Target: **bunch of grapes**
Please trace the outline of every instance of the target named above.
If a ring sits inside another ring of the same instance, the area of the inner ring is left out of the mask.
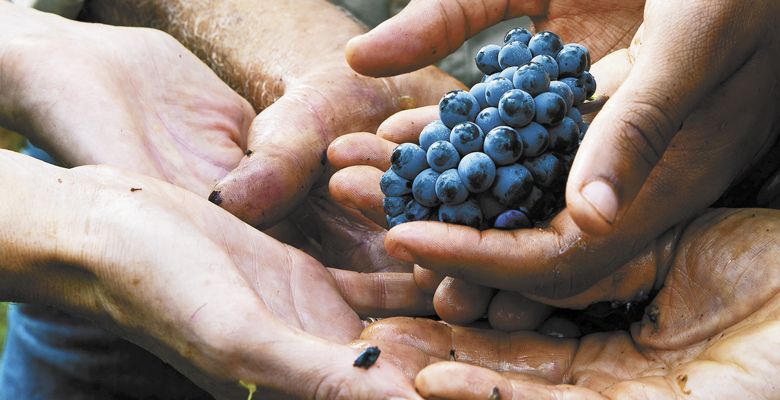
[[[385,196],[384,207],[389,227],[409,221],[434,220],[480,228],[518,229],[543,224],[564,206],[564,190],[571,163],[587,128],[577,107],[595,93],[596,83],[590,72],[590,55],[584,46],[574,43],[564,45],[556,33],[540,32],[534,35],[524,28],[516,28],[506,34],[503,46],[486,45],[475,56],[476,65],[486,76],[469,91],[457,90],[445,94],[439,103],[439,119],[427,125],[421,132],[418,143],[403,143],[393,150],[390,168],[381,178],[380,187]]]

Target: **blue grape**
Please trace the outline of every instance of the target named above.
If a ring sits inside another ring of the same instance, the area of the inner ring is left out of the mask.
[[[532,35],[527,29],[523,28],[514,28],[506,33],[504,39],[504,43],[509,43],[515,41],[519,41],[527,46],[532,36]]]
[[[430,146],[427,152],[427,162],[434,171],[441,172],[452,168],[456,168],[461,158],[457,150],[453,144],[446,140],[439,140]]]
[[[482,83],[486,83],[490,81],[499,77],[501,73],[497,72],[492,74],[483,76],[480,82]]]
[[[543,126],[534,122],[532,122],[525,127],[524,127],[517,130],[518,134],[522,141],[524,150],[523,155],[524,157],[529,158],[536,157],[543,153],[547,149],[549,142],[549,134]]]
[[[421,204],[415,200],[410,200],[407,204],[403,215],[405,216],[408,221],[422,221],[428,219],[432,212],[432,209]]]
[[[488,106],[486,99],[485,93],[487,85],[487,82],[480,82],[473,85],[469,92],[477,100],[480,110]]]
[[[524,126],[532,121],[535,113],[535,107],[533,97],[527,92],[518,89],[514,89],[505,93],[499,102],[498,109],[502,120],[510,126],[517,128]]]
[[[529,195],[534,185],[534,179],[530,171],[522,165],[518,164],[509,165],[497,168],[495,181],[491,189],[492,193],[498,201],[503,205],[511,207],[515,206]]]
[[[587,71],[585,71],[580,75],[579,80],[582,82],[585,89],[585,95],[587,99],[594,95],[597,88],[595,78]]]
[[[521,157],[523,152],[523,144],[519,137],[517,132],[513,128],[506,126],[500,126],[489,131],[485,138],[483,146],[483,151],[498,165],[505,165],[513,163]]]
[[[484,138],[484,134],[480,128],[473,122],[464,122],[453,127],[450,136],[450,141],[462,156],[472,152],[480,151],[482,149]]]
[[[388,196],[384,198],[383,205],[384,212],[389,216],[392,217],[398,216],[404,212],[405,206],[411,198],[409,195],[397,197],[398,196]]]
[[[469,199],[464,202],[456,205],[449,205],[445,204],[439,207],[438,213],[439,221],[443,222],[460,224],[478,228],[483,225],[483,216],[478,203],[473,199]]]
[[[559,68],[559,77],[577,77],[585,71],[590,68],[588,51],[583,46],[576,44],[565,44],[558,54],[556,58]]]
[[[421,132],[419,138],[420,147],[427,151],[431,144],[440,140],[449,140],[450,133],[450,129],[439,120],[436,120],[426,125]]]
[[[461,90],[457,90],[446,93],[439,102],[439,111],[440,119],[447,127],[451,128],[462,122],[473,121],[479,111],[479,102],[468,92]]]
[[[533,226],[532,222],[526,214],[519,210],[508,210],[497,216],[494,225],[495,228],[508,230],[529,228]]]
[[[494,181],[496,172],[496,167],[493,161],[485,153],[479,152],[474,152],[464,156],[458,166],[458,173],[461,180],[472,193],[479,193],[488,190]]]
[[[534,185],[531,190],[530,194],[523,200],[518,204],[516,208],[524,211],[527,215],[533,219],[537,219],[542,216],[542,214],[544,203],[542,200],[544,193],[541,189]]]
[[[554,58],[550,56],[546,55],[537,55],[531,59],[531,63],[537,64],[541,66],[545,71],[548,75],[550,80],[557,80],[559,75],[559,69],[558,64]]]
[[[579,110],[575,107],[571,107],[567,113],[567,117],[571,118],[574,122],[579,124],[579,123],[583,121],[582,116]]]
[[[499,77],[505,78],[511,81],[513,80],[514,74],[517,71],[518,67],[514,66],[506,68],[504,70],[499,73]]]
[[[562,82],[558,81],[551,81],[549,88],[549,92],[554,93],[560,96],[565,100],[566,106],[566,112],[568,113],[573,106],[573,93],[568,85]]]
[[[508,91],[514,89],[513,83],[508,79],[500,77],[487,83],[486,84],[485,95],[488,106],[496,107],[498,104],[502,96]]]
[[[388,227],[391,228],[403,223],[409,222],[409,221],[404,213],[403,215],[403,213],[396,216],[386,216]]]
[[[547,55],[555,58],[560,50],[563,48],[563,44],[559,36],[554,33],[545,31],[535,34],[529,41],[528,46],[534,56],[541,55]]]
[[[412,193],[415,200],[422,205],[428,207],[436,207],[440,202],[436,194],[435,188],[436,182],[440,174],[432,169],[429,168],[423,171],[413,180]]]
[[[548,92],[540,94],[534,98],[535,108],[536,112],[535,117],[535,121],[542,124],[552,125],[560,122],[565,116],[567,111],[565,100],[560,96],[554,93]]]
[[[498,200],[489,192],[491,191],[487,191],[476,195],[476,200],[477,200],[482,211],[483,216],[486,221],[491,222],[495,219],[495,217],[507,209],[507,207],[498,202]]]
[[[546,153],[534,159],[525,160],[523,164],[532,174],[534,182],[539,186],[546,188],[551,188],[562,178],[565,172],[563,163],[551,153]]]
[[[428,167],[426,159],[426,151],[416,144],[410,143],[402,143],[393,150],[391,157],[391,169],[399,176],[408,180],[413,180],[420,172]]]
[[[504,123],[500,115],[499,110],[495,107],[489,107],[482,110],[478,115],[475,121],[475,123],[479,126],[483,133],[488,132],[494,128],[499,126],[504,125]]]
[[[542,66],[538,64],[529,64],[521,67],[515,72],[513,79],[513,84],[516,89],[520,89],[534,96],[547,91],[550,83],[550,77]]]
[[[567,153],[572,151],[577,145],[579,138],[579,128],[577,123],[569,117],[564,117],[562,121],[558,124],[547,128],[550,139],[549,149],[550,148],[556,151]]]
[[[514,41],[504,45],[499,52],[498,59],[499,66],[503,69],[514,66],[521,66],[529,63],[532,57],[531,53],[526,44],[518,41]]]
[[[573,95],[573,104],[575,107],[583,103],[587,97],[586,96],[586,90],[584,86],[584,82],[577,78],[572,77],[568,77],[559,80],[564,83],[567,84],[572,91]]]
[[[452,205],[462,203],[468,198],[469,192],[467,188],[461,180],[456,169],[450,169],[443,172],[438,178],[435,185],[435,191],[438,198],[442,203]]]
[[[391,168],[383,174],[380,180],[380,188],[383,194],[387,196],[402,196],[411,193],[412,185],[412,181],[403,178],[397,175]]]
[[[476,55],[475,58],[476,65],[479,70],[486,74],[492,74],[501,70],[498,60],[499,54],[501,47],[497,45],[490,44],[481,48]]]

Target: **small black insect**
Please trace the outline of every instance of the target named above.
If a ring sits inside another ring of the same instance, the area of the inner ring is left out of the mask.
[[[378,358],[381,352],[379,348],[375,346],[372,346],[365,349],[354,361],[353,366],[362,368],[367,369],[374,365]]]

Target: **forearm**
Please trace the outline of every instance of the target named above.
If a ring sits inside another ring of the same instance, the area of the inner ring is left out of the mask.
[[[88,11],[103,23],[147,26],[167,31],[183,43],[205,61],[230,85],[251,102],[256,109],[263,109],[284,93],[285,87],[295,83],[292,79],[300,78],[313,67],[308,60],[317,60],[318,64],[345,64],[343,53],[344,44],[352,37],[363,32],[362,28],[341,11],[325,1],[317,0],[258,1],[252,0],[226,0],[217,2],[201,0],[149,0],[140,2],[131,0],[87,1]]]

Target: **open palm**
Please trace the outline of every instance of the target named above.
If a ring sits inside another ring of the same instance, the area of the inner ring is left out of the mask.
[[[686,226],[678,226],[673,233],[660,238],[632,263],[656,270],[660,291],[647,308],[642,320],[633,324],[630,330],[592,334],[578,339],[557,339],[530,332],[506,333],[457,327],[420,319],[390,319],[373,324],[362,334],[365,340],[397,342],[396,360],[410,375],[421,369],[416,378],[417,389],[423,396],[439,398],[488,398],[496,387],[502,398],[569,399],[668,398],[723,399],[740,398],[763,399],[776,397],[778,357],[773,349],[779,345],[780,320],[780,275],[778,271],[780,211],[759,209],[716,209],[702,215]],[[446,362],[427,365],[432,362],[455,359],[462,362]],[[651,286],[656,274],[647,274]]]

